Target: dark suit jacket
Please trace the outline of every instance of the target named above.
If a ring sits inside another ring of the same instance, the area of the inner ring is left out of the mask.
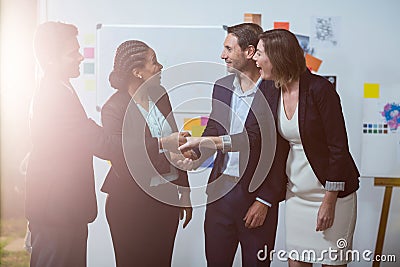
[[[103,126],[106,132],[114,137],[115,145],[118,149],[117,153],[113,154],[111,158],[112,165],[101,190],[112,195],[131,195],[142,190],[137,185],[139,182],[141,187],[149,187],[151,178],[160,174],[169,173],[171,165],[163,153],[159,153],[157,138],[153,138],[144,118],[135,103],[130,104],[131,98],[128,92],[118,91],[112,95],[102,108],[102,118]],[[160,87],[152,87],[149,92],[151,98],[170,125],[173,131],[177,131],[177,127],[173,116],[170,102],[167,94],[164,88]],[[179,178],[172,183],[189,188],[187,173],[182,171],[178,171]],[[135,181],[132,177],[130,170],[134,173]],[[126,130],[123,135],[123,129]],[[128,166],[126,160],[128,160]]]
[[[88,119],[76,93],[68,89],[60,80],[45,76],[34,97],[30,125],[32,144],[33,145],[29,160],[26,178],[26,216],[29,221],[49,224],[64,225],[79,224],[91,222],[96,218],[97,210],[94,181],[93,162],[93,155],[106,158],[108,153],[114,149],[108,136],[104,134],[102,129],[92,120]]]
[[[240,177],[241,177],[240,183],[247,189],[258,165],[264,164],[260,158],[261,144],[267,140],[270,141],[271,137],[275,137],[275,129],[271,127],[269,136],[261,136],[260,125],[274,122],[268,122],[267,101],[262,101],[266,86],[262,85],[255,95],[253,102],[245,123],[245,130],[241,133],[231,135],[232,147],[232,151],[240,151],[239,168]],[[233,92],[233,82],[236,75],[232,74],[221,79],[216,82],[213,89],[212,100],[212,110],[206,128],[201,136],[219,136],[227,134],[227,129],[230,129],[230,114],[229,110]],[[285,185],[285,181],[276,176],[271,176],[266,179],[256,191],[248,194],[255,198],[258,197],[272,204],[274,204],[284,199]],[[217,179],[223,171],[225,154],[218,150],[208,182],[210,183]],[[267,177],[268,168],[264,171],[263,175]],[[270,83],[267,80],[262,83]],[[273,153],[272,150],[267,153]],[[196,152],[200,153],[198,149]]]
[[[310,164],[314,172],[323,186],[327,181],[336,182],[345,182],[345,190],[340,192],[338,196],[343,197],[357,190],[359,186],[359,172],[349,151],[347,135],[339,96],[331,83],[324,78],[310,73],[307,69],[300,77],[300,85],[298,109],[299,131],[305,153]],[[271,84],[266,84],[266,96],[277,123],[277,114],[280,98],[280,90]],[[279,135],[276,158],[287,159],[290,144]],[[285,170],[286,160],[275,162],[270,175],[274,175],[282,177],[286,177]]]

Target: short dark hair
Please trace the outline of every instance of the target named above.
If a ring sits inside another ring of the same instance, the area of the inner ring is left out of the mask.
[[[128,40],[119,45],[116,52],[114,59],[114,64],[113,69],[109,76],[110,85],[114,88],[118,90],[122,90],[127,91],[129,83],[133,78],[132,69],[144,66],[147,54],[150,48],[147,44],[141,41],[137,40]]]
[[[263,31],[262,27],[257,24],[253,23],[244,23],[240,24],[228,27],[227,30],[228,34],[231,34],[237,37],[238,41],[238,45],[240,46],[242,50],[246,49],[247,47],[251,45],[255,47],[257,46],[258,41],[258,37]]]
[[[278,88],[292,81],[299,79],[301,74],[306,70],[306,66],[304,54],[295,35],[288,30],[280,29],[272,29],[274,30],[269,30],[259,35],[259,39],[263,42],[265,52],[269,59],[272,65],[272,73],[275,78],[275,84]]]
[[[60,22],[49,21],[39,25],[36,31],[34,39],[34,49],[35,55],[41,67],[44,68],[51,62],[59,57],[62,50],[64,46],[66,41],[76,37],[78,34],[78,30],[76,26],[71,24],[68,24]]]

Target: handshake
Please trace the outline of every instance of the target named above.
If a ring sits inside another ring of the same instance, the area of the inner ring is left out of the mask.
[[[206,160],[210,155],[206,156],[201,153],[200,159],[197,154],[193,149],[198,148],[202,152],[206,149],[214,152],[222,146],[222,142],[220,141],[220,137],[191,137],[190,133],[186,132],[175,132],[168,136],[159,139],[160,147],[162,149],[168,150],[169,153],[166,153],[172,164],[176,167],[185,171],[188,171],[196,169],[200,166],[202,162]]]

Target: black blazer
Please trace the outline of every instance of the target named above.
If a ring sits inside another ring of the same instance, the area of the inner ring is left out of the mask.
[[[241,177],[240,183],[247,189],[258,165],[260,166],[265,165],[260,158],[261,146],[261,142],[271,141],[271,138],[275,137],[275,128],[267,128],[268,136],[261,136],[260,125],[273,124],[273,121],[268,121],[268,111],[267,102],[263,96],[267,87],[266,85],[261,85],[257,91],[246,119],[243,132],[238,134],[231,135],[232,147],[232,151],[240,151],[239,168],[240,177]],[[218,80],[214,86],[212,96],[212,110],[206,128],[201,136],[219,136],[227,134],[227,129],[230,129],[230,114],[229,110],[233,92],[233,82],[236,75],[232,74]],[[254,198],[258,197],[272,204],[276,203],[284,199],[285,187],[280,177],[272,176],[264,180],[264,181],[257,190],[253,192],[249,192],[249,196]],[[225,155],[220,151],[218,151],[215,159],[213,168],[209,177],[209,184],[217,179],[223,171]],[[261,175],[267,176],[268,167]],[[271,83],[266,80],[261,83]],[[201,153],[197,149],[195,153]],[[268,152],[273,154],[273,151]]]
[[[135,192],[143,193],[137,182],[139,182],[141,187],[149,187],[151,178],[159,174],[168,173],[170,170],[171,164],[163,153],[159,153],[157,138],[153,138],[144,118],[140,111],[134,103],[130,104],[131,98],[128,92],[120,91],[116,91],[104,105],[102,109],[102,121],[104,129],[109,135],[114,136],[115,145],[119,150],[111,156],[112,167],[108,173],[101,190],[111,195],[116,195],[133,196]],[[149,90],[150,97],[167,120],[174,132],[178,130],[173,116],[170,102],[167,94],[164,88],[160,87],[154,87]],[[172,183],[189,188],[187,173],[183,171],[178,170],[179,178]],[[128,162],[134,172],[135,180],[133,178],[126,162],[124,150],[131,162]],[[128,136],[122,134],[124,127],[128,127],[130,131]],[[125,115],[127,117],[124,122]]]
[[[321,184],[325,186],[326,181],[335,182],[345,182],[345,190],[339,192],[338,196],[343,197],[357,190],[359,186],[359,172],[349,151],[347,135],[339,96],[331,83],[321,76],[315,75],[307,70],[300,76],[300,86],[298,108],[299,131],[304,150],[307,158],[313,170]],[[266,97],[269,103],[277,124],[277,113],[280,100],[280,89],[276,88],[273,84],[269,83],[266,89]],[[278,134],[278,142],[276,154],[276,158],[287,159],[289,148],[289,143]],[[275,162],[270,175],[274,175],[282,177],[286,180],[286,160],[279,162]]]
[[[32,222],[38,222],[48,224],[67,225],[87,223],[92,222],[97,216],[97,207],[95,191],[93,165],[93,155],[106,159],[109,153],[113,153],[114,147],[111,140],[96,123],[87,117],[83,107],[76,93],[70,90],[58,79],[46,75],[41,82],[40,86],[34,96],[32,108],[32,116],[30,120],[30,129],[32,145],[26,176],[26,199],[25,210],[27,219]]]

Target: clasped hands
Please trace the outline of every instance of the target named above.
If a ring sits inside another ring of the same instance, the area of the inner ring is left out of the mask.
[[[175,132],[168,136],[160,138],[161,148],[165,149],[169,151],[169,157],[173,165],[183,170],[188,171],[195,169],[203,162],[202,157],[199,158],[195,151],[193,151],[193,148],[199,148],[201,152],[203,149],[207,149],[216,150],[218,146],[215,141],[213,137],[191,137],[190,133],[186,132]]]

